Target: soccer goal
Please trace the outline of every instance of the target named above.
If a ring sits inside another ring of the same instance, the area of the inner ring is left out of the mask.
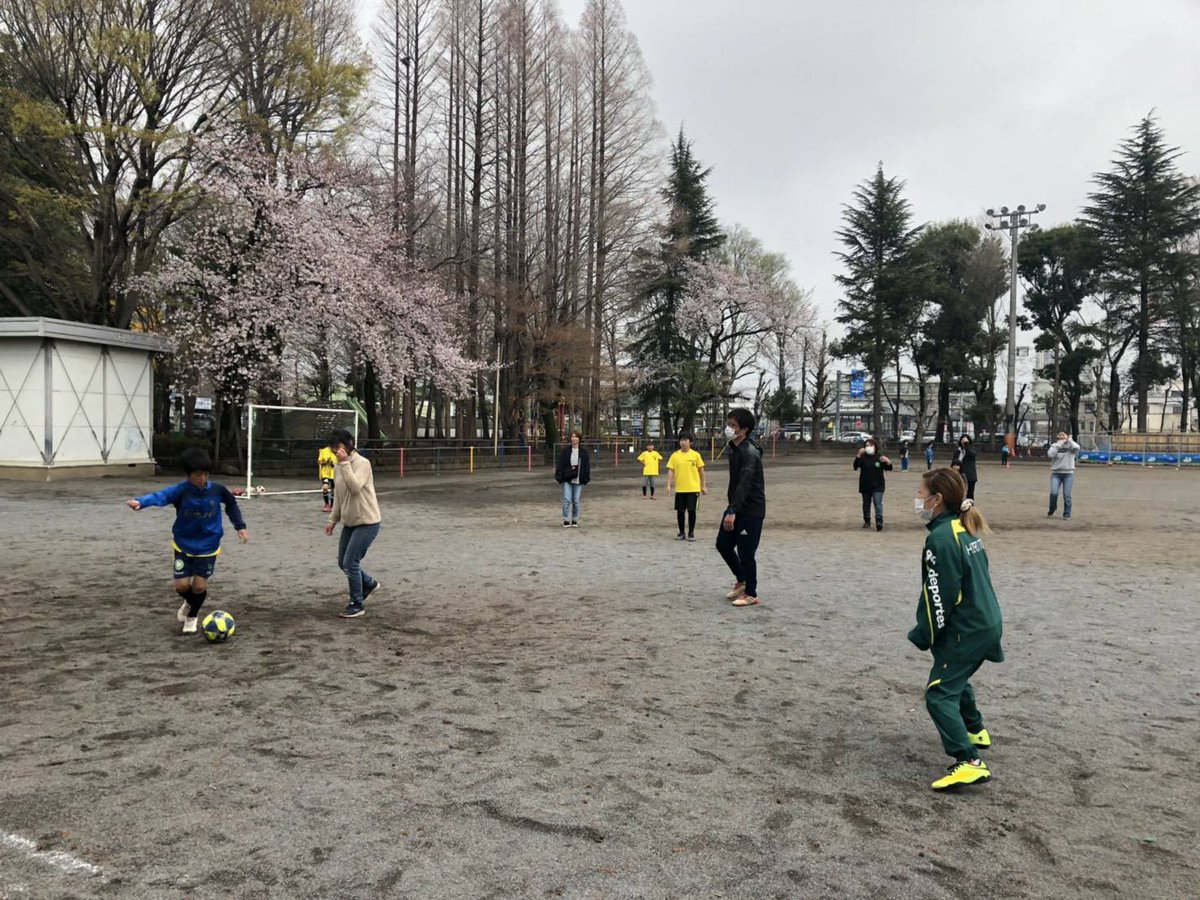
[[[331,409],[248,404],[246,408],[247,425],[246,496],[321,493],[317,472],[317,456],[319,449],[327,444],[331,431],[341,428],[351,432],[358,443],[358,413],[352,408]],[[312,488],[295,488],[296,480],[302,478],[312,484]]]

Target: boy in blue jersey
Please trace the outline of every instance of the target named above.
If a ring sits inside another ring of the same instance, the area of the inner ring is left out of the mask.
[[[176,617],[183,624],[182,634],[195,634],[198,628],[198,615],[207,597],[207,584],[213,573],[223,534],[221,511],[222,503],[243,544],[249,540],[249,534],[234,495],[223,485],[209,481],[211,462],[206,451],[192,447],[181,454],[181,462],[188,479],[168,488],[126,501],[134,511],[149,507],[173,505],[176,509],[176,518],[173,526],[174,572],[175,590],[183,600]]]

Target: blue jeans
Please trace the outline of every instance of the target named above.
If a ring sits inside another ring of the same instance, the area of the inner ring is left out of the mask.
[[[901,457],[901,467],[902,471],[907,471],[909,467],[909,457],[906,455]]]
[[[380,523],[370,525],[344,526],[340,535],[338,551],[338,566],[347,576],[349,588],[350,605],[362,606],[364,588],[372,588],[377,584],[376,580],[361,568],[361,562],[380,530]]]
[[[862,507],[864,523],[869,522],[872,502],[874,506],[876,523],[880,525],[883,521],[883,491],[876,491],[870,494],[862,493]]]
[[[760,540],[764,521],[762,517],[749,516],[737,514],[733,531],[719,530],[716,541],[716,548],[730,569],[736,581],[744,583],[746,592],[750,597],[757,597],[757,569],[755,556]]]
[[[1055,514],[1060,488],[1063,494],[1063,507],[1064,517],[1070,517],[1072,510],[1072,491],[1075,472],[1051,472],[1049,511],[1050,515]]]
[[[562,516],[564,521],[569,520],[574,521],[578,519],[582,489],[583,485],[564,482],[562,486]]]

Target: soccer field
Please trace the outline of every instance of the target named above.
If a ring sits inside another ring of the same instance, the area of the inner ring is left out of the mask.
[[[124,500],[179,479],[5,485],[4,591],[0,595],[0,898],[15,897],[1122,897],[1186,898],[1200,895],[1200,787],[1193,771],[1200,741],[1200,682],[1197,678],[1200,473],[1162,469],[1081,469],[1070,522],[1046,518],[1048,464],[983,465],[976,498],[996,531],[986,541],[1005,620],[1005,664],[984,666],[974,681],[992,739],[990,784],[943,796],[928,789],[947,763],[922,701],[930,660],[904,640],[914,619],[923,528],[911,511],[919,470],[888,475],[885,531],[862,531],[856,478],[846,460],[766,465],[768,515],[759,557],[762,606],[734,610],[722,597],[732,580],[712,546],[727,480],[724,463],[713,464],[695,544],[677,544],[671,500],[642,501],[637,467],[598,468],[584,494],[580,530],[561,529],[558,489],[547,470],[397,480],[376,476],[385,526],[363,565],[383,583],[361,620],[337,619],[346,592],[316,494],[243,500],[252,542],[240,546],[229,525],[207,606],[234,614],[238,633],[224,646],[180,634],[171,582],[170,508],[131,512]]]

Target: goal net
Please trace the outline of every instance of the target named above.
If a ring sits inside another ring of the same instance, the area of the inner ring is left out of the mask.
[[[335,409],[248,404],[246,409],[247,423],[246,496],[320,493],[321,489],[318,476],[317,457],[320,448],[327,445],[331,431],[343,428],[353,434],[357,444],[359,419],[355,410],[350,408]]]

